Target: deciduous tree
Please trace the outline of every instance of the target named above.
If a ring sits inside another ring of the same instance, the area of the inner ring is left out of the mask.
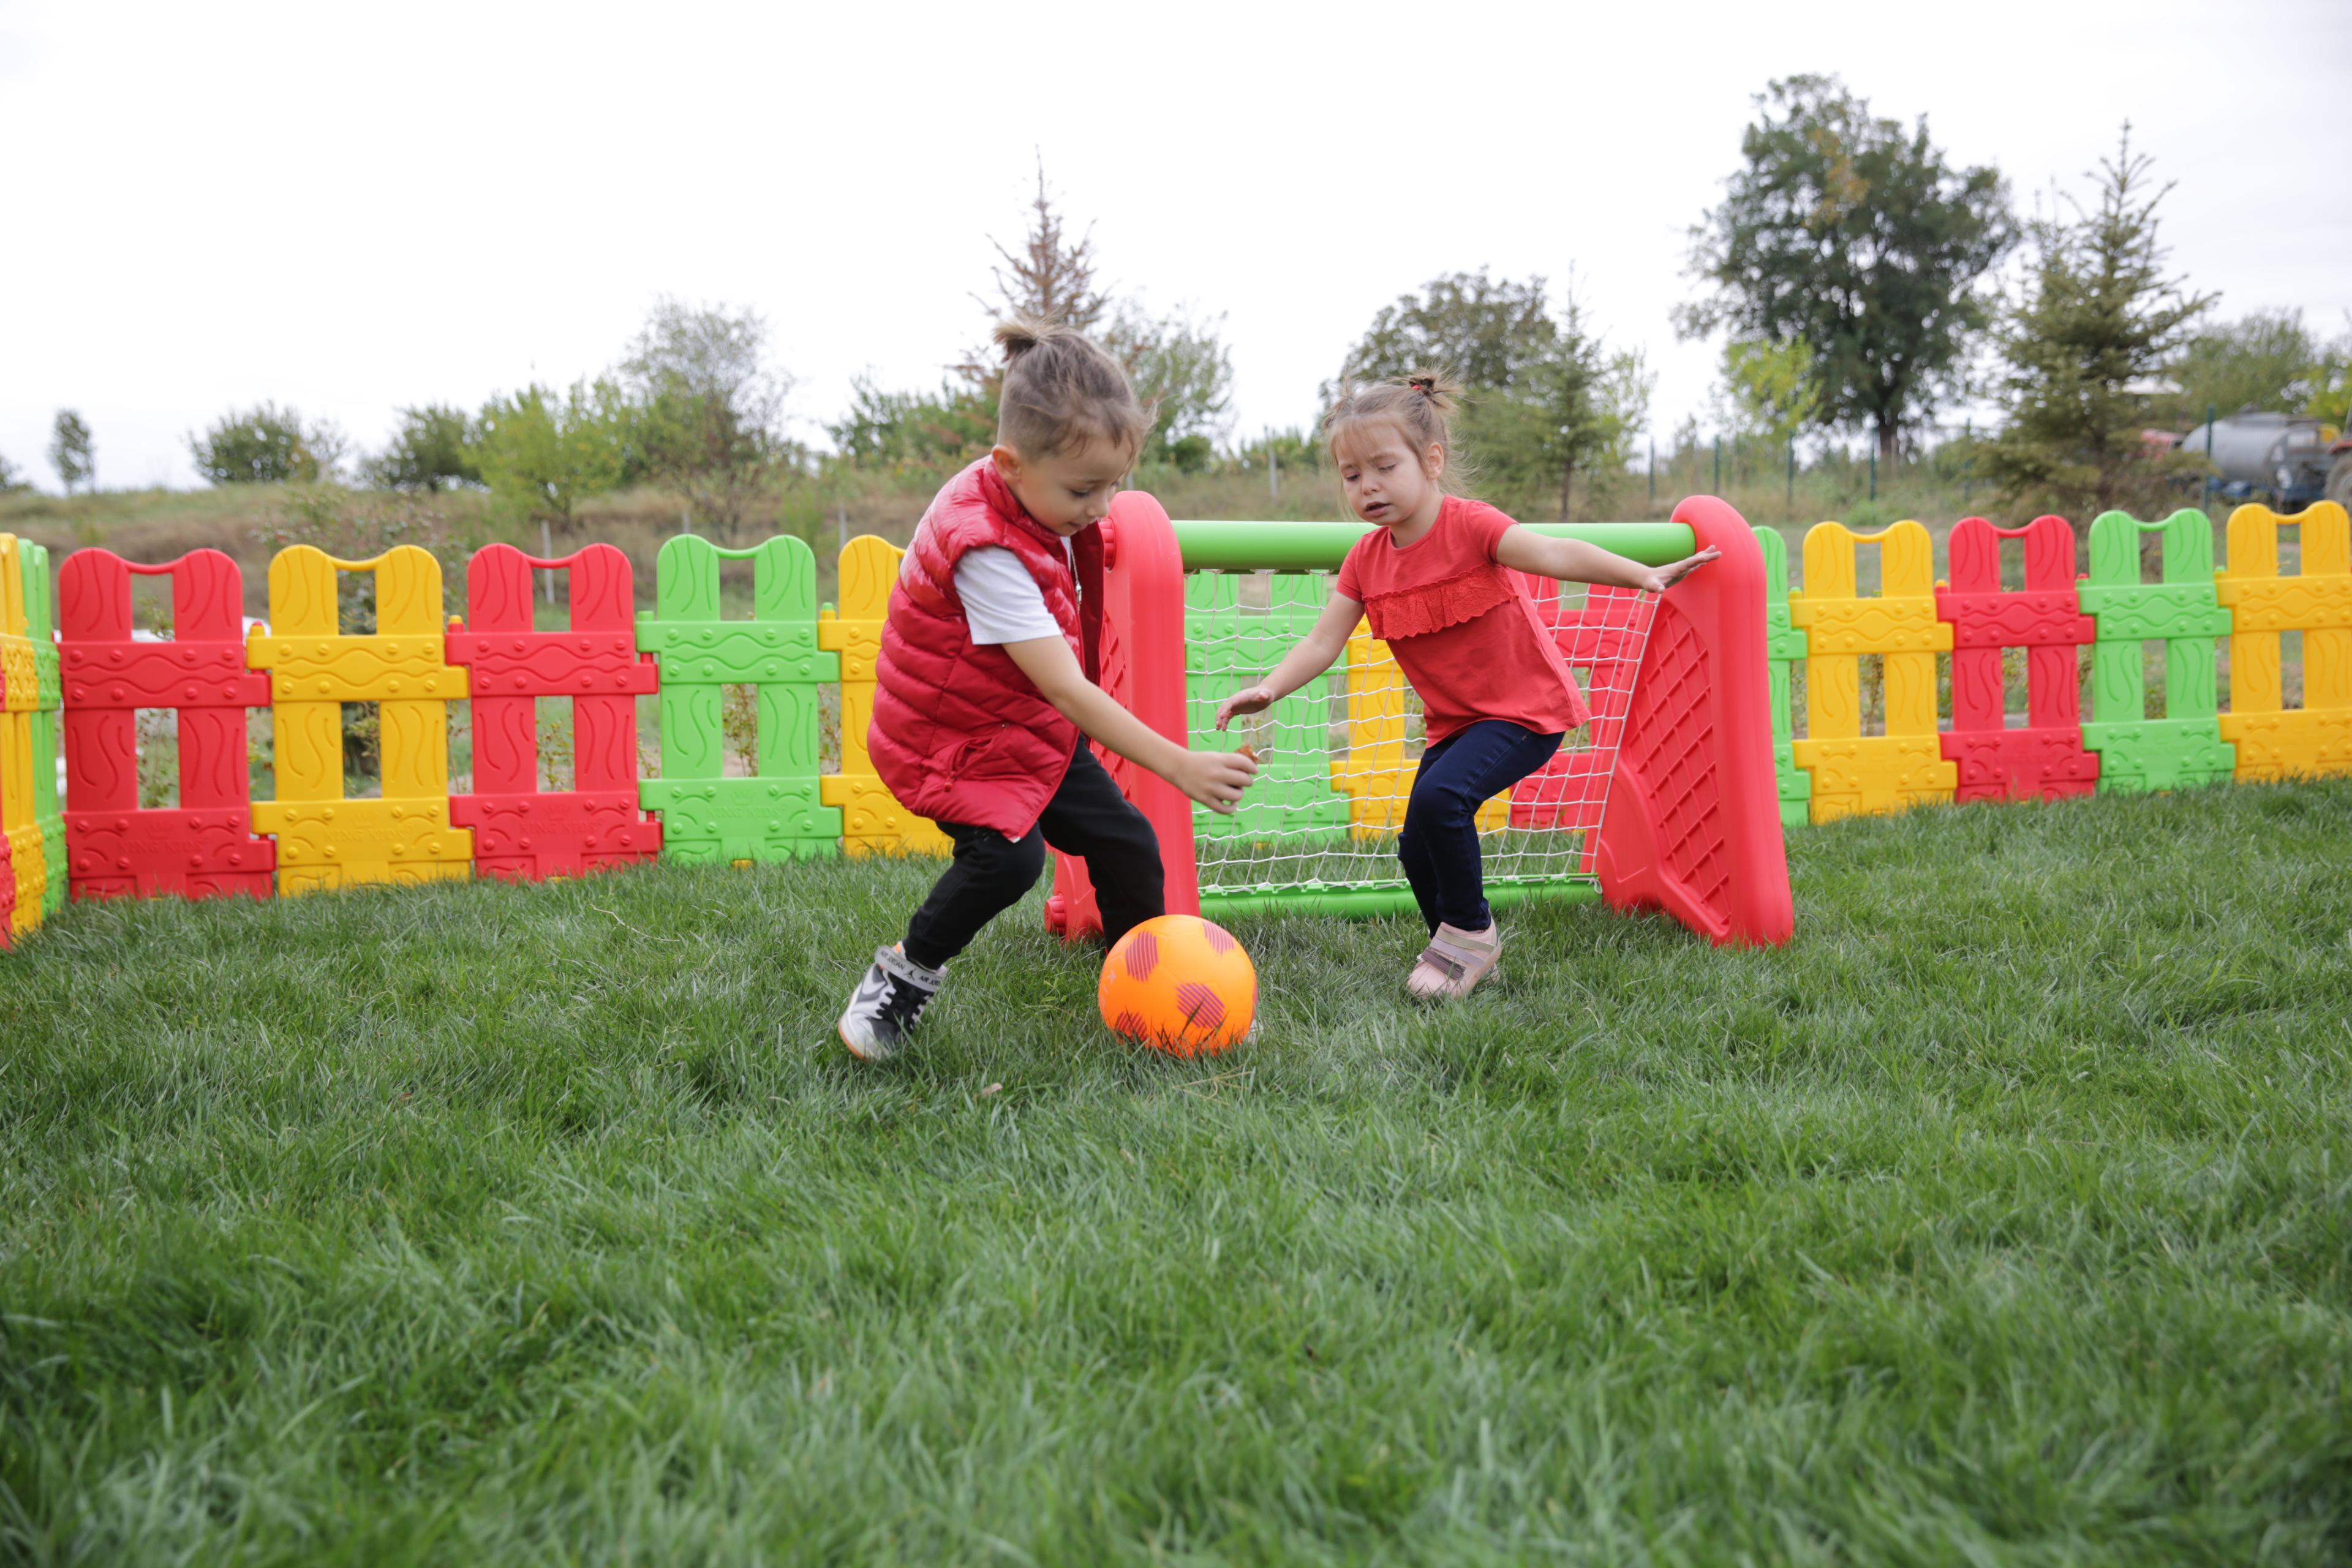
[[[1693,228],[1692,272],[1713,287],[1711,295],[1676,312],[1678,328],[1690,337],[1727,327],[1739,337],[1807,344],[1818,424],[1873,430],[1885,460],[1897,458],[1903,435],[1961,384],[1973,340],[1992,320],[1983,280],[2018,237],[2005,182],[1992,166],[1954,169],[1929,139],[1924,116],[1908,133],[1895,120],[1879,118],[1832,77],[1799,76],[1774,82],[1756,100],[1761,114],[1742,137],[1744,166],[1728,179],[1726,200]]]
[[[346,446],[341,434],[330,422],[307,422],[297,409],[265,402],[251,409],[226,413],[201,434],[187,437],[192,458],[199,472],[212,484],[310,482],[333,479]]]
[[[1599,475],[1622,470],[1633,433],[1644,419],[1652,378],[1637,352],[1612,351],[1585,326],[1582,307],[1570,291],[1555,313],[1546,279],[1495,279],[1483,271],[1443,276],[1381,310],[1342,364],[1342,380],[1387,377],[1431,367],[1453,374],[1466,389],[1460,433],[1466,456],[1490,490],[1520,505],[1554,493],[1566,517],[1576,474]]]
[[[66,493],[70,496],[78,484],[93,481],[95,473],[94,448],[90,430],[75,410],[59,410],[56,416],[48,456]]]
[[[368,460],[363,468],[367,480],[378,489],[435,492],[459,485],[482,483],[482,477],[470,447],[474,434],[470,419],[463,410],[449,405],[431,405],[399,409],[397,429],[385,449]]]
[[[486,403],[475,426],[474,459],[488,489],[532,519],[569,526],[581,501],[616,489],[629,475],[635,415],[618,386],[608,380],[580,381],[563,394],[534,383],[515,395],[494,396]]]
[[[2209,406],[2223,417],[2246,407],[2273,412],[2311,415],[2341,422],[2346,416],[2346,398],[2339,391],[2352,360],[2352,334],[2333,342],[2324,342],[2305,325],[2300,308],[2253,311],[2237,321],[2221,323],[2192,337],[2168,368],[2168,375],[2179,387],[2176,424],[2201,423]]]
[[[653,476],[679,489],[696,513],[723,539],[740,531],[752,500],[785,475],[798,453],[783,434],[782,413],[794,378],[768,361],[769,325],[756,311],[722,306],[694,306],[667,297],[658,301],[619,367],[621,387],[635,409],[644,459]]]

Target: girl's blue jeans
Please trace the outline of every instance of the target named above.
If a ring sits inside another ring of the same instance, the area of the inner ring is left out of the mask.
[[[1456,731],[1425,752],[1416,773],[1398,845],[1399,857],[1424,921],[1433,934],[1441,921],[1471,932],[1491,925],[1491,912],[1484,894],[1482,860],[1475,817],[1482,804],[1543,766],[1559,750],[1564,732],[1539,734],[1507,721],[1487,719]]]

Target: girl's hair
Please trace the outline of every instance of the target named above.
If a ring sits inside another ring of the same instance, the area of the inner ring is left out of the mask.
[[[1132,451],[1139,447],[1151,418],[1139,403],[1119,363],[1079,331],[1055,322],[1021,316],[996,325],[992,335],[1006,355],[1001,392],[998,440],[1028,458],[1055,457],[1089,439],[1100,439]]]
[[[1323,428],[1327,447],[1336,461],[1341,437],[1362,425],[1384,422],[1397,427],[1417,457],[1435,444],[1446,457],[1440,487],[1451,493],[1461,493],[1472,476],[1454,447],[1451,426],[1462,388],[1450,377],[1436,370],[1423,370],[1369,385],[1343,382],[1339,396],[1324,415]]]

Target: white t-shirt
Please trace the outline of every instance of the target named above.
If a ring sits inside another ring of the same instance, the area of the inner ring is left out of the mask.
[[[1061,629],[1045,603],[1042,591],[1016,552],[1004,547],[983,546],[968,550],[959,558],[954,574],[955,590],[963,605],[975,646],[990,646],[1061,635]],[[910,543],[901,573],[903,577],[916,572],[914,549]],[[1066,559],[1071,559],[1069,541],[1061,542]]]

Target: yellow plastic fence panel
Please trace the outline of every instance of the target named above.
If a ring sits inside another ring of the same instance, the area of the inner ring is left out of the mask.
[[[35,642],[30,635],[22,546],[15,534],[0,534],[0,833],[11,850],[6,863],[13,870],[14,908],[7,915],[7,931],[13,937],[30,931],[41,922],[47,890],[46,854],[37,819],[33,723],[39,687]]]
[[[841,772],[820,778],[820,803],[842,809],[844,849],[847,855],[950,855],[953,843],[930,822],[905,809],[879,780],[869,756],[866,738],[873,710],[880,641],[890,595],[904,552],[880,537],[866,535],[847,542],[839,554],[840,609],[821,612],[816,631],[818,647],[840,656]]]
[[[278,836],[278,892],[291,894],[342,886],[463,879],[470,875],[472,833],[449,822],[446,704],[468,695],[467,668],[446,664],[441,568],[429,552],[404,545],[366,562],[343,562],[309,546],[294,546],[273,560],[268,579],[270,632],[247,638],[247,665],[270,672],[277,799],[253,806],[255,831]],[[341,708],[345,702],[378,704],[383,793],[381,799],[350,800],[344,795]],[[338,633],[337,571],[373,573],[377,631],[365,636]]]
[[[2324,500],[2290,518],[2281,518],[2261,504],[2241,506],[2228,519],[2228,567],[2215,574],[2217,598],[2233,616],[2231,647],[2231,710],[2219,718],[2221,736],[2236,745],[2236,778],[2263,779],[2352,773],[2352,519],[2339,503]],[[2302,633],[2303,706],[2294,711],[2284,709],[2281,632]],[[2300,528],[2301,574],[2280,576],[2278,531],[2283,525]]]
[[[1419,759],[1406,756],[1411,691],[1387,643],[1372,637],[1361,623],[1346,646],[1344,660],[1348,745],[1347,755],[1330,763],[1331,789],[1349,798],[1350,837],[1360,841],[1393,835],[1402,828]],[[1475,816],[1476,830],[1482,834],[1502,830],[1508,822],[1509,798],[1507,790],[1484,804]]]
[[[1811,818],[1817,824],[1849,815],[1895,811],[1914,805],[1951,802],[1957,784],[1957,764],[1943,760],[1937,731],[1935,654],[1953,647],[1952,627],[1937,617],[1932,538],[1920,523],[1905,520],[1874,535],[1857,534],[1832,521],[1809,530],[1804,543],[1805,587],[1790,596],[1791,622],[1806,633],[1808,737],[1793,743],[1794,760],[1812,775]],[[1886,733],[1874,737],[1861,733],[1860,658],[1884,656]],[[1874,543],[1880,551],[1882,593],[1868,599],[1858,595],[1856,547]]]

